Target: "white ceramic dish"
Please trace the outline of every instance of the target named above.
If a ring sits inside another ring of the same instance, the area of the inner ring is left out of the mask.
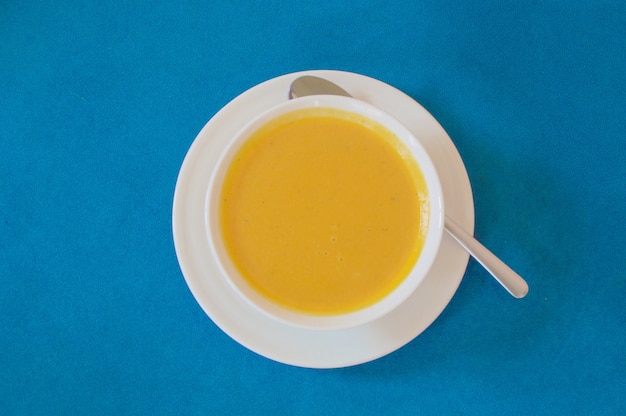
[[[438,252],[443,231],[444,215],[444,202],[438,174],[428,154],[411,132],[394,118],[372,105],[363,101],[347,97],[330,95],[330,96],[311,96],[285,101],[265,112],[248,124],[228,143],[227,148],[218,161],[212,174],[208,189],[205,210],[207,214],[207,235],[212,254],[217,260],[222,275],[244,299],[248,301],[261,312],[282,322],[304,328],[323,330],[334,330],[355,327],[379,318],[388,313],[403,302],[416,289],[426,276]],[[382,299],[370,306],[350,313],[331,315],[317,315],[301,313],[284,308],[268,300],[251,287],[232,262],[221,237],[218,206],[222,182],[229,166],[236,153],[247,139],[262,126],[277,117],[298,110],[313,108],[331,108],[359,115],[383,125],[400,140],[420,168],[428,190],[427,207],[428,214],[427,231],[423,248],[416,263],[408,275],[398,287]]]
[[[207,315],[229,336],[247,348],[270,359],[292,365],[317,368],[330,368],[354,365],[381,357],[405,345],[426,329],[439,315],[447,305],[458,287],[470,256],[447,235],[443,236],[439,252],[429,273],[417,290],[404,302],[390,313],[375,321],[351,329],[323,331],[300,328],[279,322],[263,314],[241,298],[220,274],[220,268],[211,255],[205,228],[206,224],[205,200],[211,173],[220,155],[232,137],[242,126],[262,112],[286,100],[290,83],[297,77],[306,74],[324,77],[340,85],[355,97],[375,105],[402,122],[419,140],[429,154],[439,174],[448,215],[472,234],[474,226],[474,209],[470,183],[461,158],[449,137],[433,117],[421,106],[402,92],[382,82],[362,75],[338,71],[309,71],[285,75],[262,83],[238,96],[217,113],[203,128],[190,148],[181,168],[175,191],[173,209],[173,230],[175,246],[181,269],[191,291]]]

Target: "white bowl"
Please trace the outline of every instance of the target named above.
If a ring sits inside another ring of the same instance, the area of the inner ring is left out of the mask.
[[[403,302],[420,284],[427,274],[438,252],[443,232],[444,216],[443,194],[436,170],[428,154],[412,133],[394,118],[374,106],[353,98],[329,95],[320,95],[299,98],[282,103],[263,113],[243,127],[232,139],[221,156],[211,176],[206,197],[206,232],[212,252],[219,266],[222,276],[241,297],[259,311],[281,322],[308,329],[327,330],[336,330],[359,326],[378,319],[391,311]],[[428,229],[421,252],[414,266],[402,283],[386,296],[374,304],[356,311],[337,315],[320,315],[297,312],[280,306],[261,295],[247,283],[231,260],[221,236],[218,202],[223,180],[232,158],[252,133],[271,120],[289,112],[312,107],[329,108],[352,112],[375,121],[384,126],[398,137],[406,146],[419,167],[428,188],[428,202],[429,206]]]

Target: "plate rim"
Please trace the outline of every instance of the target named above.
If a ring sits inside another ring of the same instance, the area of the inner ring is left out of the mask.
[[[172,209],[172,229],[176,254],[185,280],[197,302],[213,322],[231,338],[250,350],[272,360],[295,366],[317,368],[332,368],[350,366],[374,360],[395,351],[418,336],[434,322],[449,303],[461,283],[470,256],[448,237],[444,236],[438,257],[445,255],[453,257],[457,264],[454,276],[448,278],[445,299],[440,299],[437,308],[429,308],[432,319],[408,330],[389,319],[415,312],[415,305],[402,305],[386,317],[360,327],[337,331],[318,331],[293,327],[254,315],[257,311],[247,310],[241,305],[231,305],[214,297],[209,301],[208,291],[221,292],[226,298],[231,287],[218,284],[223,278],[213,279],[208,288],[206,278],[198,277],[198,257],[203,254],[201,248],[189,241],[189,225],[186,216],[189,206],[201,202],[200,207],[204,207],[204,192],[194,196],[188,188],[189,181],[200,176],[210,177],[210,169],[198,163],[203,155],[219,146],[219,140],[210,136],[225,123],[233,123],[239,116],[235,113],[245,107],[244,113],[257,113],[273,105],[270,101],[287,99],[288,84],[300,75],[313,75],[325,77],[347,88],[352,85],[354,96],[379,107],[405,124],[409,115],[415,116],[416,121],[409,120],[407,127],[419,138],[429,133],[430,147],[420,140],[431,156],[440,176],[444,176],[439,168],[448,170],[448,176],[455,176],[456,186],[462,190],[462,206],[451,204],[448,195],[444,196],[446,211],[470,233],[474,231],[474,202],[468,175],[457,149],[443,128],[425,108],[403,92],[379,80],[355,73],[331,70],[316,70],[290,73],[267,80],[241,93],[222,108],[205,124],[192,143],[182,163],[176,184]],[[283,338],[287,343],[294,344],[294,333],[317,344],[317,348],[298,353],[298,345],[287,348],[262,342],[267,336]],[[332,347],[353,343],[358,339],[373,342],[377,347],[339,359]],[[228,311],[239,314],[238,321],[250,319],[263,328],[245,329],[233,323]],[[394,342],[386,343],[375,337],[380,331],[387,332],[388,326],[392,327]],[[415,133],[417,119],[426,125],[428,131]],[[440,167],[435,161],[443,156],[453,163]],[[382,96],[393,97],[393,100],[380,101]],[[403,110],[398,105],[408,105],[413,108]],[[420,286],[412,298],[425,289]],[[436,159],[431,152],[438,153]]]

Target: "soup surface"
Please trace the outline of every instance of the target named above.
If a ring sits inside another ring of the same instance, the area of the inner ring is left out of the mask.
[[[256,131],[237,152],[226,173],[220,196],[219,211],[222,236],[232,261],[249,284],[268,299],[291,310],[321,315],[351,312],[375,303],[396,288],[410,272],[421,251],[428,222],[428,193],[420,170],[403,143],[383,126],[356,114],[333,109],[316,108],[292,112],[273,120]]]

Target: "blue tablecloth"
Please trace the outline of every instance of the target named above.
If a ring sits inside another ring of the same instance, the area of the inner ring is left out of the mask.
[[[626,414],[626,224],[626,7],[623,1],[517,2],[351,1],[318,2],[164,1],[32,2],[5,1],[0,8],[0,346],[0,413],[5,415],[100,414],[586,414]],[[466,165],[475,198],[476,236],[528,280],[531,292],[522,300],[513,299],[473,260],[456,294],[441,316],[421,335],[398,351],[369,363],[341,369],[316,370],[287,366],[256,355],[229,338],[204,314],[187,287],[176,258],[171,229],[173,192],[181,162],[199,130],[221,107],[250,87],[281,74],[308,69],[337,69],[369,75],[401,89],[427,108],[449,133]]]

